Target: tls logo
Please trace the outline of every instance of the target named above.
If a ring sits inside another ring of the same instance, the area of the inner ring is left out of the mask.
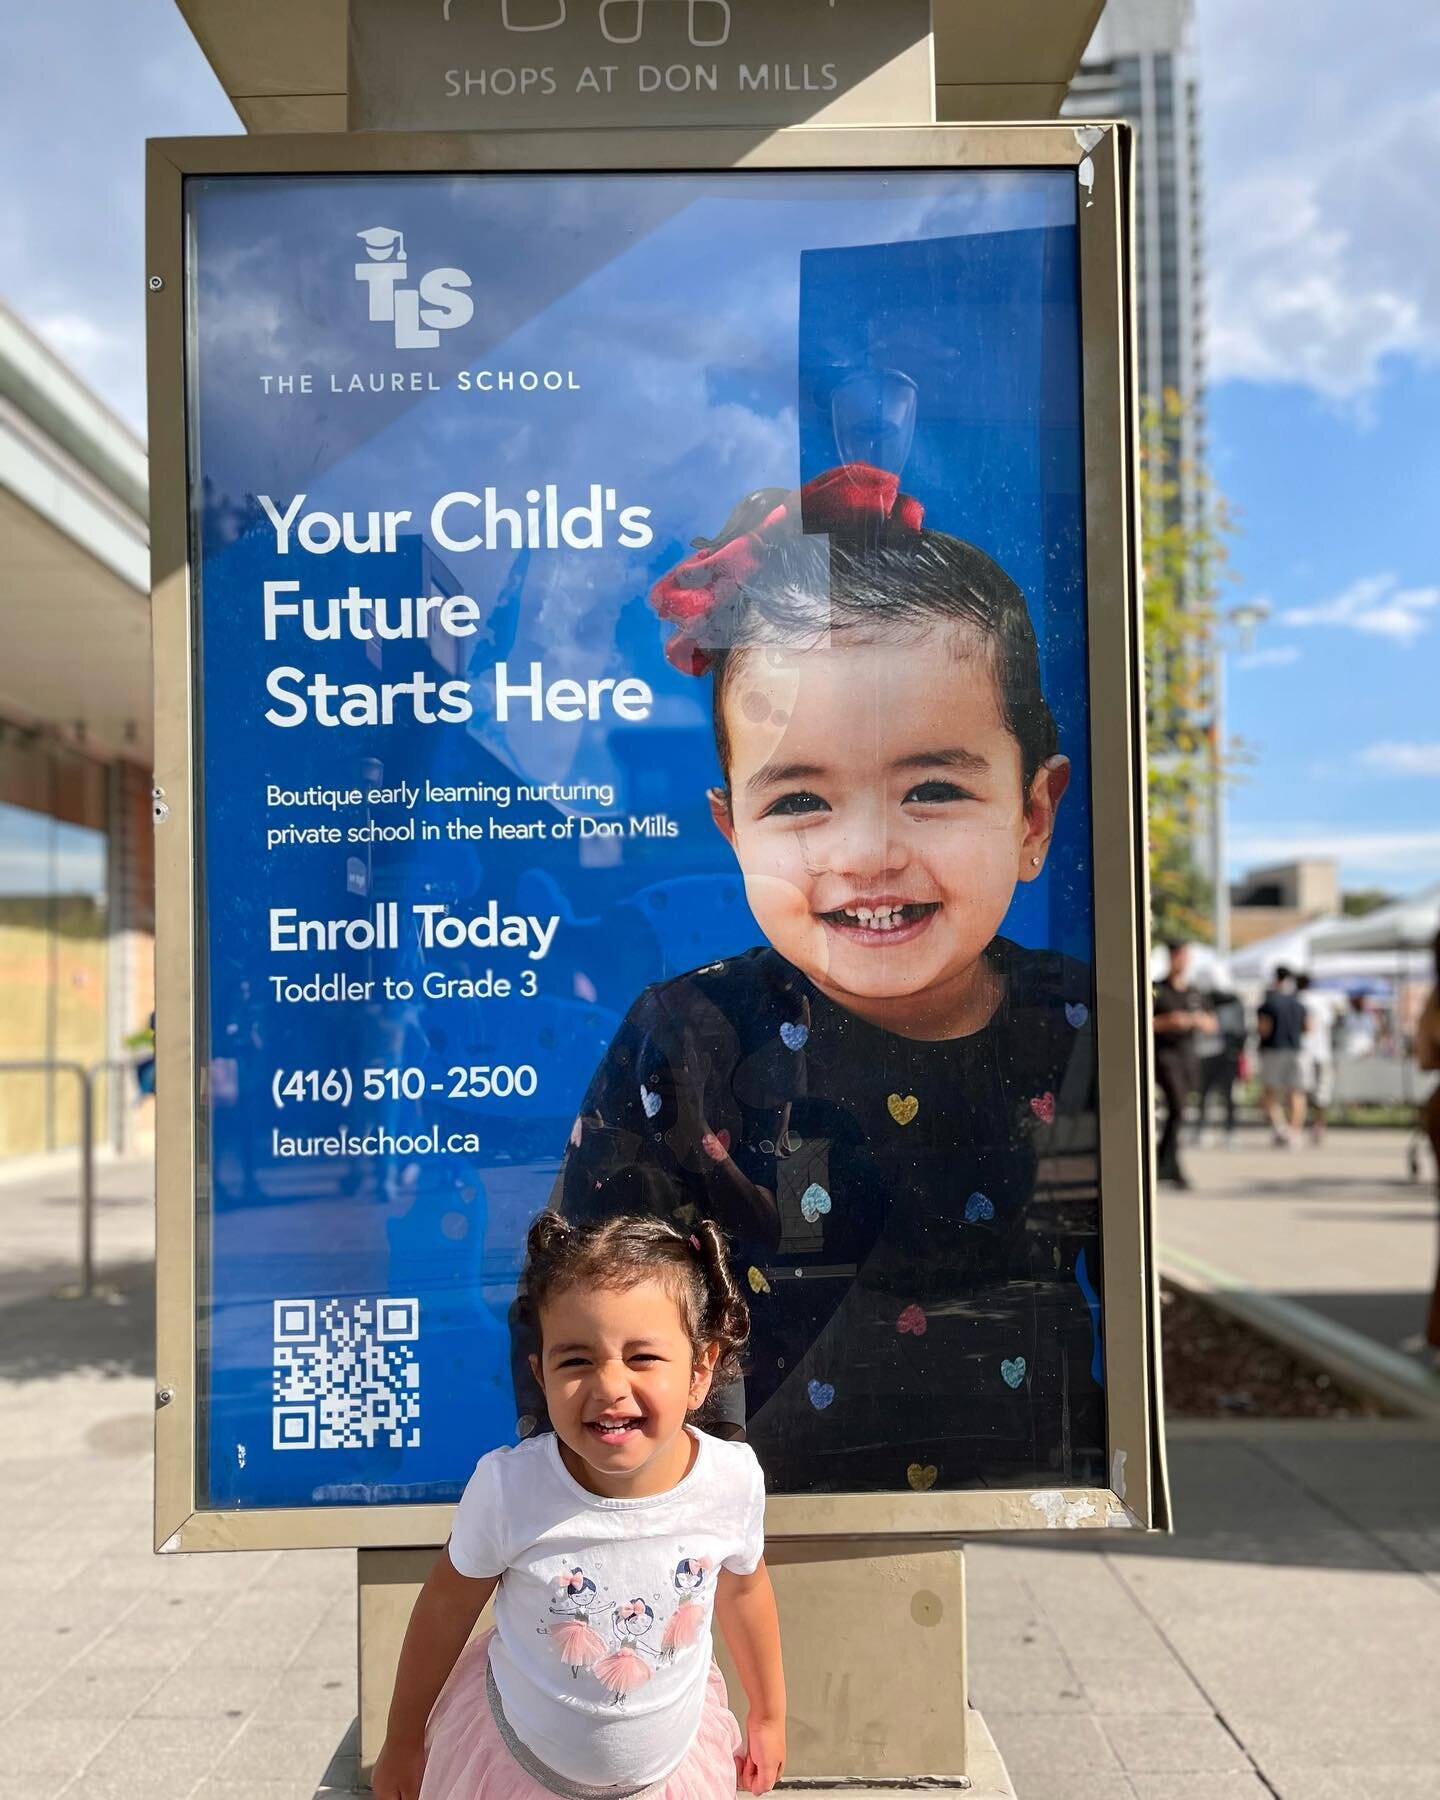
[[[409,276],[403,233],[389,227],[375,227],[356,233],[365,245],[367,260],[355,265],[355,278],[369,287],[369,320],[393,323],[395,346],[400,349],[434,348],[440,342],[440,331],[459,328],[471,320],[475,306],[466,291],[472,285],[469,275],[456,267],[435,268],[420,276],[416,286],[403,285]]]

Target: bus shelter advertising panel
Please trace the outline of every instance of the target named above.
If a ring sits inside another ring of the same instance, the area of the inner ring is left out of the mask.
[[[839,167],[837,150],[750,167],[390,169],[196,169],[171,183],[182,236],[186,576],[159,662],[189,693],[157,791],[158,829],[193,923],[193,965],[162,977],[192,1032],[196,1076],[169,1095],[161,1218],[187,1222],[194,1314],[181,1400],[195,1515],[313,1514],[373,1516],[453,1503],[480,1453],[547,1427],[514,1303],[527,1225],[548,1204],[577,1219],[628,1209],[724,1224],[754,1320],[742,1381],[713,1401],[715,1428],[747,1434],[792,1522],[835,1495],[925,1529],[974,1523],[1151,1522],[1116,1471],[1147,1463],[1144,1191],[1139,1175],[1135,922],[1117,162],[1107,187],[1059,126],[1020,167],[933,152]]]

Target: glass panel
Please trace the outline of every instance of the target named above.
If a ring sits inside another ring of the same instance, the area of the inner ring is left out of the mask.
[[[105,1056],[108,950],[105,773],[101,766],[0,725],[0,989],[6,996],[0,1012],[0,1061],[77,1061],[88,1067]],[[52,1074],[0,1072],[0,1156],[57,1149],[79,1142],[79,1086],[73,1074],[59,1070]]]
[[[210,1104],[200,1432],[206,1504],[241,1507],[453,1499],[481,1451],[536,1429],[541,1409],[511,1317],[527,1222],[552,1198],[574,1215],[652,1209],[688,1232],[704,1213],[725,1223],[754,1320],[745,1378],[718,1406],[747,1430],[779,1492],[1088,1484],[1105,1479],[1074,173],[950,171],[684,175],[208,179],[189,182],[196,514],[202,548],[203,820]]]

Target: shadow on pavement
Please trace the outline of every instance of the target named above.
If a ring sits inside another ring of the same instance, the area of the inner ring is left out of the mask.
[[[1431,1573],[1440,1571],[1440,1433],[1405,1423],[1381,1433],[1363,1426],[1325,1425],[1268,1439],[1250,1435],[1188,1436],[1170,1446],[1170,1467],[1176,1530],[1171,1536],[1131,1536],[1123,1532],[1041,1531],[1003,1537],[1008,1546],[1035,1550],[1338,1569]]]
[[[84,1371],[113,1376],[154,1375],[154,1263],[146,1260],[101,1267],[98,1278],[106,1294],[87,1300],[54,1299],[53,1290],[75,1280],[74,1263],[61,1261],[26,1270],[26,1284],[33,1292],[0,1308],[0,1382],[24,1382]]]
[[[1381,1191],[1387,1200],[1401,1194],[1420,1199],[1429,1198],[1429,1189],[1424,1185],[1410,1181],[1399,1171],[1394,1176],[1356,1175],[1321,1175],[1297,1168],[1277,1177],[1251,1177],[1246,1180],[1243,1193],[1210,1182],[1197,1187],[1201,1195],[1263,1203],[1269,1200],[1294,1200],[1299,1192],[1318,1198],[1332,1194],[1337,1200]]]
[[[1430,1296],[1429,1289],[1416,1288],[1406,1291],[1393,1290],[1324,1292],[1306,1291],[1282,1291],[1277,1296],[1296,1306],[1303,1307],[1391,1349],[1395,1349],[1405,1340],[1423,1332]],[[1440,1501],[1437,1501],[1437,1518],[1440,1518]]]
[[[1370,1224],[1393,1223],[1414,1226],[1418,1219],[1423,1220],[1434,1204],[1416,1190],[1417,1202],[1409,1211],[1392,1211],[1375,1208],[1349,1208],[1339,1205],[1319,1207],[1297,1213],[1297,1218],[1308,1221],[1331,1223],[1337,1222]]]
[[[336,1749],[314,1800],[331,1800],[331,1796],[348,1795],[358,1792],[359,1770],[359,1719],[350,1724]]]

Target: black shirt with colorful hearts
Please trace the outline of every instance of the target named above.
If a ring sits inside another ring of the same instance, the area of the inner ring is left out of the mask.
[[[631,1008],[590,1085],[563,1169],[556,1201],[570,1217],[653,1211],[686,1228],[707,1214],[729,1230],[753,1314],[744,1389],[719,1398],[721,1413],[738,1408],[774,1492],[844,1492],[985,1486],[1104,1485],[1105,1422],[1100,1339],[1099,1199],[1092,970],[1070,959],[996,939],[986,954],[1003,979],[1004,998],[988,1025],[968,1036],[935,1042],[902,1038],[846,1013],[768,946],[649,987]]]

